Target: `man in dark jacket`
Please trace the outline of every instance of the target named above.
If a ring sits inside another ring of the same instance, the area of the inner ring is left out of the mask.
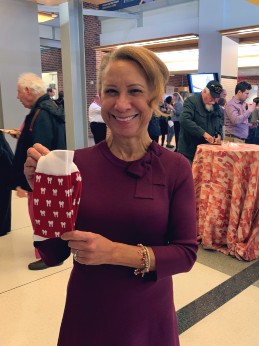
[[[27,149],[37,143],[39,143],[45,146],[50,150],[61,149],[66,149],[65,121],[63,108],[57,106],[45,91],[45,86],[43,80],[38,76],[32,73],[25,73],[19,77],[17,85],[17,97],[24,106],[26,108],[30,109],[30,113],[26,116],[20,136],[17,145],[15,152],[13,172],[13,186],[19,197],[24,197],[28,196],[29,213],[31,218],[32,225],[33,227],[35,221],[33,216],[32,205],[32,196],[30,188],[24,175],[24,166],[27,156]],[[38,270],[48,268],[41,259],[28,265],[30,270]]]
[[[178,146],[178,152],[182,153],[192,164],[192,162],[198,145],[207,143],[216,144],[220,143],[222,136],[222,124],[220,108],[217,103],[220,97],[220,93],[222,92],[222,85],[217,81],[210,81],[206,86],[202,92],[189,97],[184,101],[183,110],[179,118],[180,124],[180,132]]]

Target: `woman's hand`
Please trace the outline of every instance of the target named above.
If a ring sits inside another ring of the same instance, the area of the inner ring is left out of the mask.
[[[141,268],[142,264],[142,258],[139,253],[139,247],[120,243],[114,242],[98,234],[90,232],[85,232],[76,230],[78,231],[66,232],[61,236],[62,240],[68,241],[68,246],[70,247],[76,261],[82,264],[89,265],[96,265],[105,264],[120,265],[135,268]],[[153,271],[156,269],[155,258],[152,248],[148,248],[150,257],[150,270]]]
[[[89,232],[77,231],[65,232],[61,237],[64,240],[68,241],[68,245],[71,249],[73,254],[77,253],[76,254],[76,261],[82,264],[89,265],[113,264],[113,254],[115,250],[117,244],[98,234],[93,233]]]
[[[37,163],[40,157],[45,155],[50,152],[47,148],[38,143],[35,143],[33,147],[29,148],[27,152],[27,158],[24,165],[24,173],[28,182],[28,183],[33,190],[33,184],[35,172],[37,164]]]

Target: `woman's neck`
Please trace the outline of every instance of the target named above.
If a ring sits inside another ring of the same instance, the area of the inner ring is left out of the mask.
[[[142,158],[146,153],[152,141],[148,135],[144,138],[138,139],[140,140],[133,139],[123,140],[116,138],[111,135],[107,138],[107,144],[112,153],[118,158],[125,161],[134,161]]]

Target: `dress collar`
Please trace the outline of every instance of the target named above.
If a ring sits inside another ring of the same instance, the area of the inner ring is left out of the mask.
[[[102,142],[105,147],[104,147],[106,154],[114,156],[113,162],[117,161],[120,166],[124,166],[127,174],[132,177],[136,179],[136,185],[134,197],[137,198],[145,198],[154,199],[153,190],[154,185],[165,186],[166,183],[165,178],[165,171],[160,159],[160,156],[164,153],[160,145],[153,141],[148,148],[147,153],[140,159],[135,161],[129,162],[124,161],[117,158],[111,153],[108,147],[106,142]],[[110,154],[106,151],[108,150]]]

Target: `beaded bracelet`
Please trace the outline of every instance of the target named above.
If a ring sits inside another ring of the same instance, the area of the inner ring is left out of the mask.
[[[142,263],[141,264],[142,268],[138,268],[134,270],[134,274],[137,275],[141,274],[143,278],[146,272],[147,274],[150,270],[150,255],[148,250],[147,247],[146,247],[141,244],[137,244],[138,247],[140,247],[140,249],[138,252],[138,253],[141,257],[141,258]]]

